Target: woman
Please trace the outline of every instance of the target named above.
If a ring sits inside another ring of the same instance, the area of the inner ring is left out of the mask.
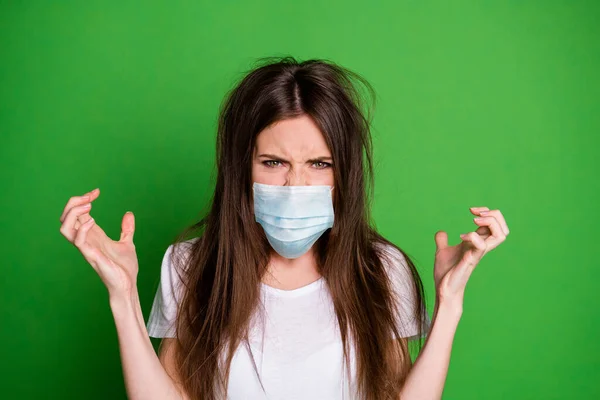
[[[373,89],[358,75],[332,63],[316,59],[298,63],[293,57],[267,61],[248,73],[229,94],[220,111],[217,144],[217,179],[211,208],[203,220],[184,231],[164,254],[160,282],[146,328],[136,288],[138,265],[133,241],[135,216],[129,212],[123,217],[120,241],[111,241],[90,215],[91,204],[99,195],[98,189],[69,200],[61,217],[61,233],[78,248],[106,284],[117,329],[127,392],[130,399],[399,399],[441,399],[454,334],[462,312],[463,295],[468,278],[482,256],[503,242],[509,231],[501,212],[483,207],[471,207],[477,230],[461,236],[461,243],[449,247],[446,232],[437,231],[434,270],[436,301],[431,324],[426,312],[422,284],[414,264],[404,252],[375,232],[369,217],[369,202],[372,186],[370,120],[361,95],[361,87],[373,96]],[[413,366],[410,356],[408,342],[428,335]],[[157,358],[148,335],[163,338]],[[197,233],[196,237],[185,240],[189,233]]]

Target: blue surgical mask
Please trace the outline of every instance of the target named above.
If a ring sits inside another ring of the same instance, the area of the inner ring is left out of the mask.
[[[296,258],[306,253],[325,231],[333,226],[334,214],[331,191],[333,187],[327,186],[284,186],[253,183],[255,219],[263,228],[269,242],[275,251],[283,257],[291,259]]]

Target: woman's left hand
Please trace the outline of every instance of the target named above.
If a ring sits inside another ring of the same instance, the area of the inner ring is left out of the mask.
[[[477,216],[474,220],[475,224],[479,226],[476,231],[460,235],[462,241],[454,246],[448,246],[448,237],[446,232],[438,231],[435,235],[436,248],[434,268],[434,276],[437,301],[457,305],[462,311],[462,303],[466,284],[472,272],[483,256],[503,242],[510,232],[503,216],[499,210],[490,210],[486,207],[470,207],[471,213]]]

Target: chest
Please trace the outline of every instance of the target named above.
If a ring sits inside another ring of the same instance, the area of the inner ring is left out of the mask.
[[[257,310],[250,326],[249,345],[243,344],[237,349],[231,365],[228,391],[230,400],[249,399],[289,400],[300,399],[351,399],[351,382],[354,371],[352,350],[350,372],[344,362],[341,338],[331,299],[326,290],[319,290],[303,296],[291,297],[263,296],[261,308]]]

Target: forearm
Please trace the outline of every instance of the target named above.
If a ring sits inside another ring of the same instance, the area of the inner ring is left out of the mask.
[[[428,400],[441,399],[449,365],[452,345],[458,323],[462,314],[462,307],[458,307],[447,304],[436,303],[435,310],[430,331],[427,337],[423,347],[409,373],[401,391],[401,400]]]
[[[185,399],[174,382],[163,367],[152,345],[145,325],[137,290],[128,295],[110,296],[110,304],[113,314],[117,331],[122,365],[127,395],[130,400],[141,400],[164,399],[181,400]]]

